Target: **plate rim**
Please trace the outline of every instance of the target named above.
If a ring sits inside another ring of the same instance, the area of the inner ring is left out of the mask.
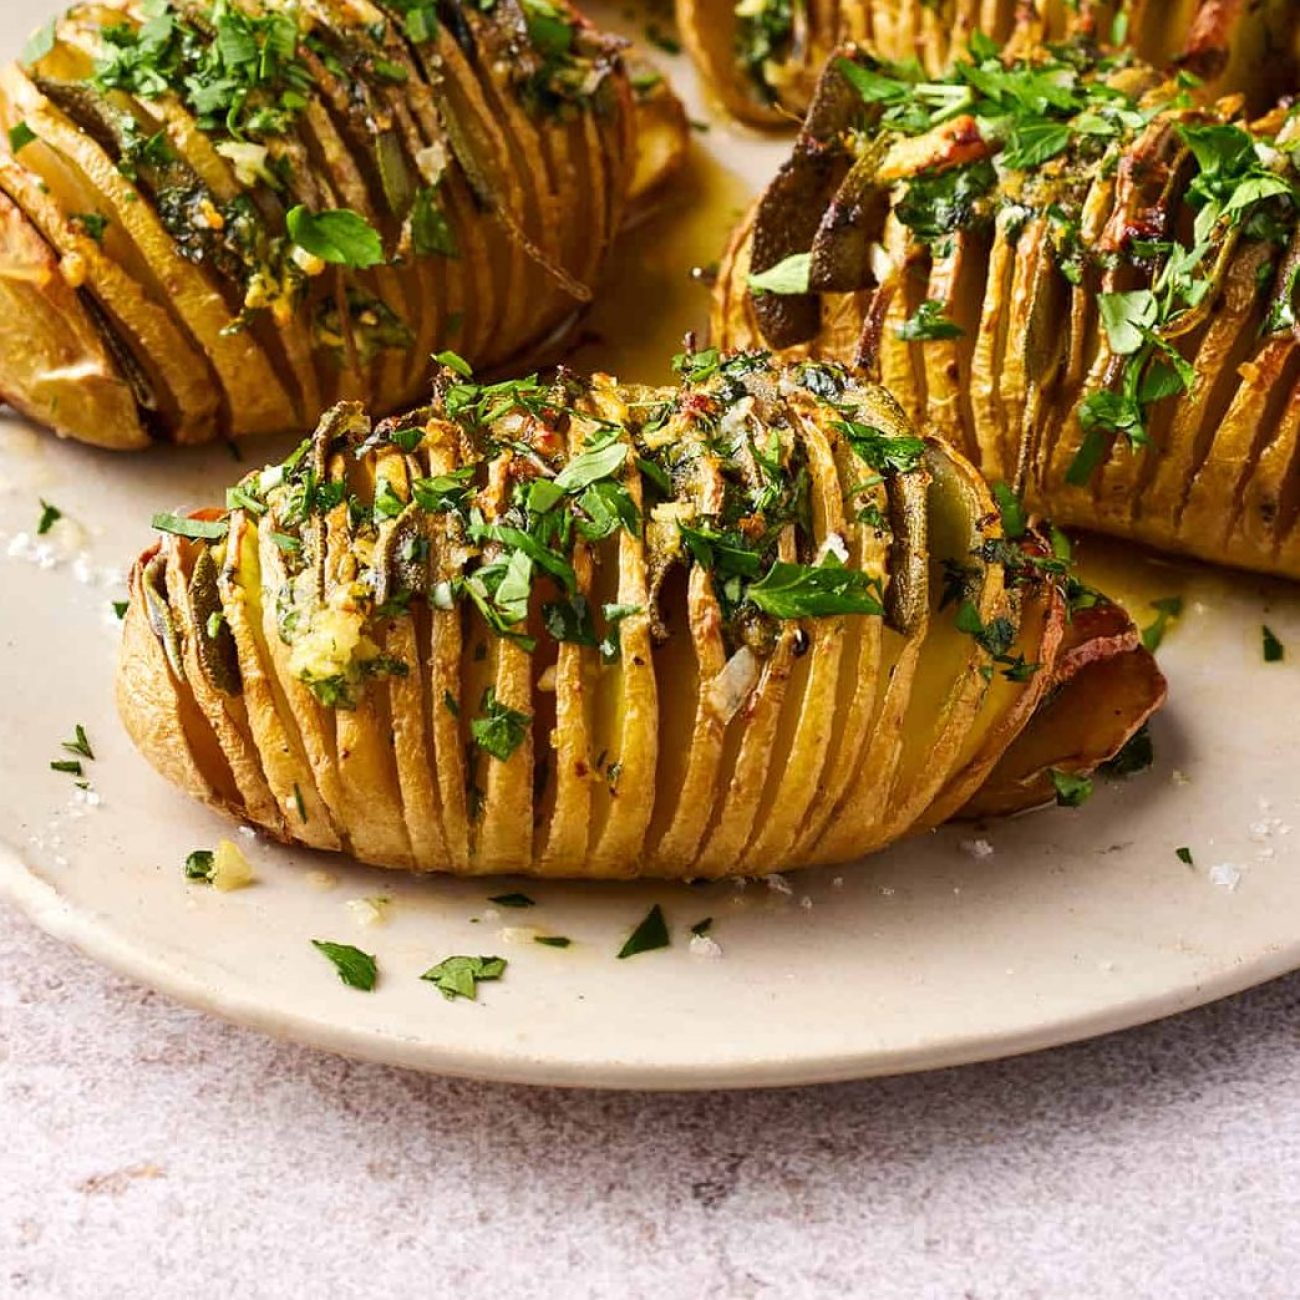
[[[1267,949],[1254,959],[1235,962],[1193,984],[1146,994],[1015,1030],[970,1034],[896,1048],[687,1066],[611,1060],[597,1064],[532,1055],[448,1049],[445,1045],[363,1029],[332,1019],[283,1010],[168,964],[164,955],[124,937],[93,909],[77,906],[32,868],[13,845],[0,842],[0,894],[37,928],[95,962],[186,1007],[273,1038],[358,1060],[430,1074],[501,1084],[606,1091],[696,1092],[810,1086],[899,1076],[1021,1056],[1143,1026],[1240,993],[1300,969],[1300,941]]]

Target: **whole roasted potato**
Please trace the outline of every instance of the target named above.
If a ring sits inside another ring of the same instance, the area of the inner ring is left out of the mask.
[[[429,352],[450,346],[489,369],[526,353],[556,332],[590,296],[631,199],[671,169],[684,147],[685,121],[663,83],[635,95],[616,43],[597,34],[564,0],[236,0],[116,0],[76,5],[34,37],[23,58],[0,72],[0,311],[0,397],[63,434],[112,448],[135,448],[158,438],[186,442],[300,428],[341,398],[397,410],[427,392]]]
[[[853,858],[962,812],[1003,812],[1042,802],[1116,753],[1163,699],[1164,681],[1122,612],[1071,578],[1067,551],[1045,545],[1015,516],[1008,528],[971,465],[940,442],[913,436],[892,399],[831,363],[775,368],[763,353],[679,357],[680,388],[625,388],[607,376],[478,384],[453,356],[428,411],[373,427],[357,404],[340,404],[285,463],[250,475],[228,493],[226,509],[154,520],[164,535],[134,566],[118,683],[119,711],[151,763],[192,794],[281,838],[399,868],[590,877],[713,877]]]
[[[1046,0],[992,3],[987,0],[734,0],[677,0],[678,25],[697,65],[731,114],[761,127],[784,127],[805,114],[824,62],[842,41],[856,42],[888,61],[915,61],[927,78],[942,76],[966,51],[971,38],[1037,43],[1083,37],[1120,49],[1132,49],[1140,58],[1163,69],[1178,66],[1202,78],[1211,93],[1243,90],[1263,104],[1293,90],[1300,65],[1300,0]]]
[[[715,340],[727,347],[768,346],[802,355],[857,359],[897,396],[906,412],[960,448],[991,480],[1005,480],[1058,523],[1087,526],[1215,561],[1300,578],[1300,173],[1296,166],[1300,119],[1285,110],[1248,122],[1235,98],[1197,107],[1189,88],[1127,61],[1098,60],[1078,46],[959,65],[945,81],[918,87],[915,74],[851,48],[829,64],[796,151],[734,236],[714,297]]]

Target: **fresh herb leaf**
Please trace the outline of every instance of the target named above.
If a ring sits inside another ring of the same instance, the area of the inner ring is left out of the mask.
[[[424,187],[417,191],[411,214],[412,247],[418,256],[438,255],[455,258],[459,255],[454,231],[448,218],[438,201],[436,188]]]
[[[16,155],[29,144],[35,142],[38,138],[25,121],[20,121],[8,129],[8,136],[11,152]]]
[[[55,760],[50,762],[51,770],[80,777],[84,776],[84,771],[81,762],[77,760]]]
[[[477,746],[502,762],[507,761],[527,737],[532,720],[532,716],[510,708],[498,701],[494,687],[489,686],[484,693],[481,716],[472,720],[470,726],[472,738]]]
[[[1049,770],[1048,774],[1056,794],[1056,801],[1059,805],[1067,807],[1079,807],[1093,794],[1094,786],[1092,779],[1085,775],[1077,775],[1053,768]]]
[[[349,945],[313,939],[312,944],[334,964],[340,979],[347,986],[364,991],[373,991],[377,980],[377,963],[375,957]]]
[[[1147,650],[1154,653],[1162,643],[1171,623],[1182,615],[1183,601],[1181,597],[1174,596],[1157,599],[1151,603],[1151,608],[1156,611],[1156,616],[1152,622],[1142,630],[1142,641]]]
[[[118,620],[124,620],[129,607],[129,601],[112,601],[112,607]]]
[[[87,734],[82,724],[75,724],[75,738],[71,741],[62,741],[62,748],[66,751],[73,754],[94,761],[95,755],[88,740]]]
[[[448,1001],[459,997],[475,1001],[478,983],[500,980],[509,963],[501,957],[471,956],[456,955],[447,958],[422,974],[421,979],[435,984]]]
[[[537,935],[534,938],[534,942],[546,946],[556,948],[568,948],[573,943],[570,938],[563,936]]]
[[[595,647],[598,641],[587,600],[582,594],[576,594],[569,599],[542,604],[543,625],[554,640]]]
[[[702,919],[691,926],[690,929],[691,934],[695,936],[703,936],[709,933],[714,922],[714,918],[710,916]]]
[[[568,494],[575,494],[600,480],[611,478],[627,464],[627,446],[617,438],[592,450],[584,450],[572,459],[553,481],[555,486]]]
[[[998,482],[992,485],[992,492],[1000,513],[1005,537],[1011,540],[1016,540],[1024,537],[1027,531],[1027,516],[1023,505],[1019,497],[1011,487],[1005,483]]]
[[[669,931],[660,905],[655,904],[629,937],[617,955],[619,959],[625,959],[649,951],[670,947]]]
[[[42,509],[37,528],[37,535],[44,535],[48,533],[56,521],[63,517],[62,510],[41,498],[40,503]]]
[[[215,853],[211,850],[200,849],[192,851],[186,858],[184,866],[184,874],[186,879],[210,882],[213,877],[215,866]]]
[[[911,436],[891,436],[878,428],[849,420],[835,422],[835,427],[844,433],[856,455],[877,472],[903,474],[914,472],[918,467],[925,450],[924,439]]]
[[[520,892],[514,892],[490,897],[488,901],[502,907],[511,908],[528,908],[536,905],[536,901],[529,896]]]
[[[473,372],[469,362],[452,350],[445,350],[436,354],[434,358],[441,366],[452,370],[467,380],[472,377]]]
[[[944,307],[942,302],[930,299],[923,302],[912,317],[895,327],[896,336],[903,341],[928,341],[960,338],[964,333],[963,328],[943,315]]]
[[[879,615],[884,613],[879,579],[867,573],[826,561],[816,567],[777,560],[761,580],[750,585],[747,592],[748,599],[764,612],[781,619],[831,616],[845,614]]]
[[[229,523],[227,519],[209,520],[196,519],[172,514],[163,513],[154,515],[151,523],[152,529],[192,539],[216,540],[225,536],[228,531]]]
[[[1004,167],[1019,170],[1032,169],[1064,152],[1070,145],[1072,136],[1070,128],[1062,123],[1039,119],[1020,121],[1015,125],[999,160]]]
[[[1148,769],[1153,765],[1155,756],[1153,744],[1148,726],[1143,725],[1129,739],[1115,756],[1100,768],[1107,777],[1126,777]]]
[[[805,252],[790,255],[765,271],[749,273],[748,286],[752,295],[761,296],[765,294],[784,295],[799,295],[809,292],[811,268],[811,253]]]
[[[1097,298],[1100,317],[1112,350],[1118,355],[1131,355],[1141,348],[1148,332],[1157,323],[1159,307],[1155,294],[1151,290],[1142,289],[1126,292],[1101,293]]]
[[[1175,852],[1178,859],[1186,865],[1190,866],[1194,866],[1193,854],[1189,847],[1184,846],[1176,848]]]
[[[1273,663],[1283,661],[1285,654],[1285,648],[1280,640],[1267,625],[1262,625],[1262,638],[1263,658],[1266,663]]]
[[[380,235],[362,216],[348,209],[330,210],[314,213],[302,204],[290,210],[286,218],[289,235],[296,245],[327,263],[361,269],[382,265],[386,260]]]

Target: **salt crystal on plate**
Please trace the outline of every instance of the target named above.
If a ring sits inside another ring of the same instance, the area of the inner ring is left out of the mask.
[[[1242,870],[1232,863],[1220,863],[1211,867],[1209,871],[1209,880],[1214,884],[1229,891],[1234,891],[1238,886],[1242,877]]]
[[[978,860],[984,859],[993,855],[995,851],[988,839],[963,840],[960,845],[961,849],[972,857]]]
[[[720,958],[723,954],[721,946],[714,940],[707,935],[693,935],[689,944],[689,950],[692,956],[710,959]]]

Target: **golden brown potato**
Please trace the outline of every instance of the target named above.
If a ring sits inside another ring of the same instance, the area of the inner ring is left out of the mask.
[[[939,441],[913,436],[892,398],[831,363],[775,368],[763,353],[679,357],[680,388],[625,388],[607,376],[478,384],[459,360],[438,379],[432,408],[373,427],[358,404],[338,405],[286,463],[250,475],[228,494],[226,510],[154,520],[163,537],[135,565],[118,684],[120,713],[148,760],[188,792],[279,837],[395,868],[591,877],[720,877],[856,857],[974,806],[1009,810],[1044,801],[1117,753],[1163,700],[1164,682],[1124,614],[1070,578],[1068,559],[1001,514],[972,466]]]
[[[1085,526],[1219,562],[1300,578],[1300,172],[1296,166],[1300,120],[1283,110],[1248,122],[1235,98],[1199,108],[1184,90],[1137,64],[1097,64],[1079,48],[962,68],[925,92],[934,113],[906,99],[911,82],[856,49],[829,65],[795,151],[733,237],[716,286],[714,340],[724,347],[772,346],[789,359],[808,355],[858,361],[893,392],[909,416],[960,448],[991,481],[1005,481],[1058,523]],[[1054,105],[1016,117],[1015,96],[1049,78],[1056,87]]]
[[[1130,49],[1154,67],[1186,69],[1203,80],[1208,96],[1244,90],[1261,106],[1294,89],[1300,62],[1300,2],[1296,0],[1038,0],[1038,4],[961,0],[692,0],[677,0],[678,25],[696,64],[727,110],[743,120],[765,128],[793,126],[806,113],[824,63],[842,41],[857,42],[888,62],[916,61],[929,79],[944,75],[967,51],[972,38],[1024,45],[1082,37],[1119,49]]]
[[[135,0],[77,4],[33,38],[21,61],[0,70],[0,284],[25,321],[23,334],[0,334],[0,396],[60,433],[110,447],[135,448],[155,438],[188,442],[301,428],[336,400],[361,400],[383,412],[407,406],[427,390],[430,354],[450,346],[489,370],[551,341],[590,299],[629,205],[639,207],[681,160],[689,127],[667,85],[629,78],[617,42],[597,34],[565,0],[498,0],[493,4],[351,0],[247,0],[220,7],[184,0],[150,8]],[[71,395],[69,378],[83,375],[86,387]]]

